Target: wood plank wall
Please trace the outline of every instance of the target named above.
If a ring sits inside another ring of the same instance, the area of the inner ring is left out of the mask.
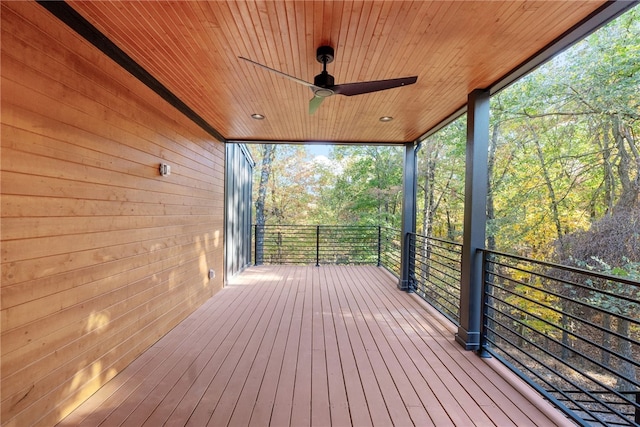
[[[1,420],[3,426],[53,425],[223,286],[224,147],[34,2],[1,2],[2,57],[1,202]],[[157,170],[160,162],[171,164],[171,176],[161,177]],[[208,280],[208,269],[216,270],[216,279]]]

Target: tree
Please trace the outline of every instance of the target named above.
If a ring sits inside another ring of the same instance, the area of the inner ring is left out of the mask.
[[[560,242],[563,235],[586,229],[602,215],[639,206],[640,188],[640,159],[637,139],[640,98],[640,21],[636,8],[505,90],[492,99],[493,130],[498,126],[500,130],[495,146],[495,170],[490,187],[494,217],[489,216],[489,235],[502,250],[515,248],[520,254],[538,257],[548,256],[550,249],[561,247],[552,242]],[[506,146],[518,147],[517,151],[504,152]]]
[[[418,202],[420,219],[418,231],[424,235],[443,238],[456,241],[461,239],[463,218],[465,159],[466,133],[466,117],[464,115],[424,141],[418,154]]]
[[[272,165],[276,151],[276,144],[263,144],[261,147],[259,163],[260,163],[260,178],[258,188],[258,193],[255,204],[256,212],[256,252],[255,256],[256,260],[256,264],[261,264],[263,260],[264,234],[264,227],[266,223],[266,218],[265,208],[268,184],[271,173]]]
[[[495,202],[495,218],[504,217],[500,227],[491,229],[499,246],[516,249],[523,255],[550,258],[561,263],[638,280],[637,270],[640,254],[640,151],[637,139],[640,114],[640,12],[635,9],[599,31],[495,97],[492,102],[496,125],[500,125],[500,135],[494,147],[496,155],[493,166],[508,165],[507,169],[493,170],[490,194]],[[609,355],[616,355],[618,390],[631,390],[631,384],[625,379],[636,378],[634,366],[629,361],[637,357],[628,338],[634,333],[630,320],[638,317],[638,287],[611,280],[591,280],[577,275],[568,281],[588,283],[592,291],[566,285],[557,290],[562,296],[563,344],[568,345],[568,316],[581,314],[590,317],[589,322],[602,325],[602,361],[609,366]],[[500,149],[509,141],[519,148],[503,160]],[[590,311],[570,303],[575,297],[588,302],[597,309]],[[502,187],[495,183],[510,184]]]
[[[281,145],[274,160],[272,170],[272,178],[269,184],[269,218],[268,223],[281,225],[286,224],[294,224],[298,225],[307,224],[314,219],[318,193],[318,176],[315,163],[309,157],[306,147],[299,145]]]
[[[402,200],[402,147],[378,146],[338,146],[332,151],[331,160],[340,165],[340,172],[334,175],[334,184],[324,189],[321,194],[320,204],[331,206],[333,221],[342,224],[377,225],[395,227],[400,227],[400,208]]]

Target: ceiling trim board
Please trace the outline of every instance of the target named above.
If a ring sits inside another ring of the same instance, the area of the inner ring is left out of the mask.
[[[218,131],[166,87],[87,20],[65,1],[58,1],[36,0],[39,4],[74,31],[94,46],[166,101],[214,138],[223,143],[228,141]]]

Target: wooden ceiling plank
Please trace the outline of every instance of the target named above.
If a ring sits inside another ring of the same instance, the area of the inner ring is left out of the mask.
[[[263,55],[258,61],[273,68],[278,68],[278,61],[277,52],[268,39],[272,33],[269,20],[264,18],[264,12],[266,12],[266,6],[263,1],[254,2],[240,2],[238,9],[241,14],[245,31],[249,32],[252,27],[256,38],[253,41]],[[284,93],[288,86],[293,86],[290,82],[274,74],[262,69],[256,70],[266,79],[272,80],[272,84],[263,84],[258,86],[256,95],[262,98],[266,96],[267,102],[260,105],[258,113],[264,114],[269,120],[255,121],[254,125],[257,127],[270,127],[279,120],[280,113],[276,107],[276,102],[280,101],[279,94]]]
[[[433,18],[441,8],[446,7],[447,3],[441,2],[413,3],[409,14],[414,17],[408,29],[409,38],[407,44],[409,51],[408,53],[422,59],[412,63],[404,57],[397,61],[398,65],[402,64],[402,69],[397,68],[396,72],[409,75],[416,74],[420,76],[417,84],[409,90],[418,91],[423,98],[428,87],[429,77],[429,57],[435,43],[434,37],[429,35],[430,29],[433,25]],[[401,106],[395,103],[389,103],[398,110],[388,113],[399,119],[405,135],[416,129],[416,125],[426,116],[432,105],[421,105],[411,102],[410,96],[404,96],[397,101]],[[420,7],[417,11],[415,6]]]
[[[366,80],[389,78],[396,78],[388,76],[381,76],[378,74],[379,70],[389,68],[389,62],[394,54],[392,43],[392,36],[397,29],[402,25],[401,21],[402,11],[405,6],[405,2],[400,3],[382,2],[380,11],[374,27],[372,31],[370,47],[367,52],[363,66],[364,74]]]
[[[348,83],[356,81],[353,76],[356,72],[357,52],[360,28],[360,16],[369,10],[364,7],[365,2],[349,1],[345,10],[345,18],[342,23],[340,48],[335,50],[337,57],[335,66],[332,69],[338,79],[337,83]],[[342,134],[351,127],[359,135],[362,129],[355,129],[355,125],[359,128],[362,123],[356,120],[358,113],[358,99],[355,97],[349,97],[346,99],[342,97],[334,97],[338,99],[329,99],[335,103],[341,106],[335,109],[341,112],[338,121],[337,131]]]
[[[122,20],[113,19],[109,21],[108,17],[118,17],[118,13],[107,13],[104,20],[98,23],[98,28],[108,32],[111,27],[124,27],[132,29],[123,34],[120,39],[116,40],[116,44],[123,45],[130,48],[124,50],[132,57],[149,57],[149,53],[139,46],[151,44],[150,42],[141,43],[141,41],[151,39],[148,33],[142,32],[141,28],[154,27],[148,23],[148,19],[142,20],[143,26],[138,17],[138,22],[134,22],[131,18]],[[158,68],[155,63],[149,62],[152,65],[145,68],[154,75],[159,75]],[[170,81],[165,80],[164,83],[170,90],[175,90],[172,86]],[[148,14],[141,12],[136,16],[148,18]],[[136,36],[130,37],[130,31],[135,31]],[[191,104],[190,107],[197,109],[198,105]],[[91,6],[91,2],[88,2],[84,5]],[[106,5],[107,7],[111,6],[116,7],[120,5]]]
[[[405,62],[401,57],[401,50],[397,46],[406,44],[406,28],[413,19],[420,19],[415,14],[415,3],[409,2],[399,2],[397,3],[385,3],[385,9],[380,13],[384,18],[377,23],[372,40],[379,42],[371,45],[370,51],[374,52],[376,59],[374,64],[368,64],[370,71],[368,71],[369,79],[381,79],[403,77],[408,75]],[[368,119],[378,127],[385,130],[385,134],[398,125],[399,121],[404,120],[398,109],[394,107],[396,101],[405,96],[406,90],[395,89],[371,94],[368,102],[373,105],[379,105],[376,109],[379,112]],[[389,115],[395,117],[394,124],[376,122],[378,118],[384,115]],[[386,75],[379,75],[379,69],[389,69]],[[378,130],[376,134],[383,134]],[[389,64],[396,64],[390,67]]]
[[[259,3],[261,23],[265,29],[265,38],[269,55],[269,66],[288,74],[296,76],[291,63],[288,49],[282,41],[287,38],[287,30],[286,21],[279,15],[275,2],[268,1]],[[299,96],[297,94],[305,89],[281,77],[271,76],[278,79],[278,87],[266,86],[260,89],[269,93],[271,103],[267,120],[258,122],[257,126],[265,126],[272,130],[271,132],[279,137],[293,133],[299,133],[299,130],[292,130],[287,120],[287,114],[277,107],[278,103],[294,104]],[[283,9],[282,13],[287,13]]]
[[[463,105],[470,90],[493,83],[601,5],[605,0],[581,0],[570,2],[515,2],[353,0],[337,1],[292,1],[264,0],[193,2],[166,1],[144,2],[93,2],[72,0],[72,5],[84,16],[176,95],[228,138],[238,139],[371,141],[379,138],[393,142],[405,142],[409,134],[416,138]],[[338,84],[418,74],[418,83],[411,89],[397,89],[353,97],[336,96],[326,100],[314,116],[306,114],[311,91],[282,77],[239,60],[237,56],[241,55],[310,82],[321,69],[315,58],[315,49],[326,42],[336,49],[336,60],[328,67]],[[383,127],[376,119],[383,114],[393,114],[397,119]],[[247,116],[259,108],[268,120],[255,121]]]
[[[266,125],[275,127],[276,132],[283,123],[286,123],[286,114],[279,111],[278,105],[282,102],[293,93],[306,89],[284,78],[268,72],[264,70],[259,70],[263,76],[269,79],[270,83],[265,82],[258,90],[261,95],[267,98],[267,104],[265,107],[268,114],[268,121]],[[265,49],[265,56],[263,63],[274,68],[279,67],[280,59],[277,52],[270,47]],[[265,121],[261,121],[257,124],[261,126],[265,125]],[[286,73],[289,67],[284,67]],[[287,133],[290,130],[284,129]],[[282,137],[276,133],[278,137]]]
[[[141,25],[140,21],[130,20],[128,25],[135,29],[141,27],[149,29],[145,33],[137,32],[135,37],[153,48],[147,49],[142,46],[138,48],[139,56],[145,57],[149,68],[155,76],[163,72],[165,85],[173,91],[183,93],[182,98],[190,100],[190,106],[198,110],[210,108],[209,97],[202,97],[202,89],[205,85],[204,77],[198,72],[191,73],[187,76],[181,76],[176,67],[171,64],[161,63],[155,58],[161,58],[170,57],[175,51],[175,62],[187,65],[189,69],[198,70],[204,67],[196,67],[193,61],[194,55],[189,55],[189,51],[194,52],[193,47],[189,45],[191,38],[187,38],[187,43],[184,38],[177,30],[176,19],[180,19],[179,15],[169,8],[170,4],[164,4],[163,13],[159,14],[150,12],[144,9],[145,4],[136,4],[139,8],[133,18],[146,17],[147,25]],[[156,40],[164,40],[162,44],[155,43]]]
[[[220,104],[227,104],[227,100],[231,99],[234,95],[227,78],[231,73],[228,62],[222,58],[228,58],[228,48],[223,37],[220,36],[220,27],[217,14],[211,10],[208,3],[202,2],[189,2],[181,7],[190,7],[199,27],[199,38],[198,42],[201,46],[201,52],[195,60],[201,59],[196,66],[199,72],[203,74],[205,88],[208,92],[201,97],[207,98],[208,102],[213,105]],[[223,114],[216,116],[216,120],[224,124],[219,125],[227,135],[230,129],[227,118],[230,113],[227,109]]]
[[[336,1],[331,3],[331,19],[325,21],[327,34],[322,35],[328,38],[329,45],[333,47],[336,54],[339,52],[339,44],[343,37],[343,21],[345,18],[345,1]],[[334,139],[337,131],[337,124],[341,122],[341,111],[330,107],[328,108],[323,108],[318,118],[318,124],[323,130],[323,139],[330,140]],[[337,70],[338,62],[334,61],[332,70]],[[333,101],[332,98],[326,101]]]
[[[359,19],[357,36],[355,46],[356,50],[355,54],[350,57],[352,67],[351,77],[343,83],[376,80],[379,78],[367,76],[366,69],[369,64],[367,61],[367,52],[371,45],[375,24],[379,18],[381,3],[377,2],[367,2],[363,8],[362,12]]]
[[[244,39],[238,29],[228,4],[220,2],[203,3],[202,11],[210,22],[218,22],[219,28],[212,34],[211,43],[220,45],[220,62],[228,64],[229,69],[226,75],[229,79],[229,83],[216,82],[216,84],[230,84],[229,90],[233,93],[228,99],[224,101],[226,106],[223,110],[226,115],[226,121],[231,125],[227,127],[230,135],[240,134],[244,132],[249,132],[252,128],[250,120],[246,119],[256,104],[257,95],[260,70],[249,64],[242,63],[236,56],[240,55],[249,56],[250,49],[245,46]],[[235,117],[230,115],[235,113]]]
[[[356,81],[376,80],[399,77],[391,74],[381,73],[393,61],[392,57],[396,50],[397,37],[400,32],[401,25],[400,20],[407,7],[408,2],[376,2],[369,16],[367,25],[363,35],[370,42],[367,51],[375,51],[377,60],[374,64],[371,55],[360,56],[358,66],[363,67]],[[358,109],[354,117],[354,121],[361,124],[359,132],[365,140],[375,135],[384,140],[392,127],[378,121],[379,116],[387,115],[387,107],[391,92],[398,91],[395,89],[390,91],[378,92],[357,97]],[[378,113],[365,113],[372,110]]]
[[[213,87],[209,84],[202,71],[208,66],[208,55],[193,44],[196,38],[202,32],[198,25],[199,21],[195,15],[192,8],[179,8],[179,4],[168,3],[163,5],[164,14],[155,14],[149,13],[156,22],[150,24],[155,33],[151,35],[152,40],[162,39],[166,40],[162,45],[168,52],[176,52],[177,63],[188,64],[189,69],[194,70],[187,78],[178,74],[178,68],[172,64],[164,63],[158,65],[164,68],[174,84],[180,85],[189,98],[201,108],[210,108],[211,97],[202,97],[203,89],[213,90],[220,89]],[[192,28],[197,29],[195,37],[186,35],[185,31]],[[184,24],[183,18],[187,18],[191,21],[191,25]],[[162,57],[172,57],[170,53],[164,53]]]
[[[312,82],[312,76],[309,71],[308,62],[308,55],[305,54],[305,37],[304,24],[306,19],[304,15],[304,3],[296,1],[289,3],[284,3],[282,20],[287,23],[287,40],[289,47],[289,53],[285,59],[293,69],[296,77],[308,82]],[[283,133],[287,131],[295,135],[299,138],[307,132],[304,128],[304,124],[308,109],[308,102],[312,95],[311,91],[306,88],[297,88],[295,91],[296,98],[295,105],[292,106],[289,116],[281,118],[281,124]]]

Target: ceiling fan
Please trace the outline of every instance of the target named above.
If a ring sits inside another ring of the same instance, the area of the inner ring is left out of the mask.
[[[369,93],[414,84],[417,80],[417,76],[362,82],[342,84],[335,85],[333,76],[326,71],[327,64],[333,62],[334,58],[334,49],[329,46],[322,46],[317,49],[316,58],[318,62],[322,63],[323,69],[321,73],[315,76],[313,84],[289,75],[251,60],[244,57],[239,58],[289,79],[310,88],[314,95],[309,104],[309,114],[314,114],[324,99],[335,94],[350,96]]]

